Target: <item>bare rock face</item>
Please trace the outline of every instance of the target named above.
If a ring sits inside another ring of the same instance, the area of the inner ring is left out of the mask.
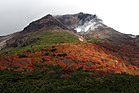
[[[90,27],[90,26],[94,27],[92,26],[97,26],[101,24],[101,25],[105,26],[104,25],[101,19],[99,19],[96,15],[88,14],[87,14],[80,12],[81,13],[71,15],[67,14],[68,15],[55,16],[55,18],[56,18],[62,22],[67,28],[77,30],[77,32],[83,31],[87,31]]]
[[[0,51],[6,44],[6,37],[4,36],[2,37],[0,37]]]
[[[63,29],[67,29],[67,27],[58,20],[53,17],[53,16],[49,14],[44,17],[31,23],[26,27],[25,27],[23,31],[20,32],[23,33],[28,33],[34,31],[36,31],[43,28],[51,28],[58,27]]]
[[[0,50],[5,47],[7,46],[7,41],[13,38],[16,34],[15,32],[14,34],[12,34],[5,36],[0,37]]]

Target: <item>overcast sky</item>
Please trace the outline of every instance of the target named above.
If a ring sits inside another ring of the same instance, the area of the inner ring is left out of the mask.
[[[3,35],[9,34],[15,32],[20,31],[32,21],[42,17],[50,13],[50,14],[54,15],[67,14],[69,13],[72,14],[80,12],[89,13],[98,15],[98,17],[102,19],[105,24],[121,32],[129,34],[139,35],[139,0],[0,0],[0,36]]]

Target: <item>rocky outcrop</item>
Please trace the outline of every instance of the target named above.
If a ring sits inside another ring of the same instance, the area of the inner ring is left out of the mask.
[[[31,23],[26,27],[25,27],[23,31],[20,32],[23,33],[27,33],[31,32],[36,31],[43,28],[51,28],[58,27],[62,29],[67,29],[67,27],[58,20],[51,15],[49,14],[44,17]]]
[[[14,34],[16,33],[5,36],[0,37],[0,50],[5,47],[7,46],[7,41],[13,38],[16,34]]]
[[[104,25],[101,19],[99,19],[96,15],[88,14],[87,14],[80,12],[81,13],[70,15],[69,14],[65,15],[55,16],[55,18],[56,18],[62,22],[67,28],[77,30],[77,32],[83,31],[87,31],[88,30],[90,26],[95,26],[93,27],[99,26],[103,26],[101,25],[105,26]]]

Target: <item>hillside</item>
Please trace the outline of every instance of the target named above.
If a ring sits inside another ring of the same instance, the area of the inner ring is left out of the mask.
[[[11,92],[14,93],[24,93],[25,91],[28,93],[33,93],[33,89],[37,93],[71,93],[72,90],[75,93],[90,93],[94,92],[101,93],[118,93],[135,93],[139,92],[138,88],[139,72],[139,36],[133,36],[121,33],[104,24],[102,20],[95,15],[90,14],[78,13],[79,14],[68,15],[70,14],[64,15],[53,16],[49,14],[31,23],[21,31],[7,36],[0,37],[0,82],[2,82],[0,85],[0,92],[3,93]],[[125,89],[126,86],[130,89]],[[87,88],[90,87],[90,89]]]
[[[138,66],[139,68],[139,48],[138,43],[139,45],[138,37],[133,38],[133,37],[130,36],[119,32],[109,27],[105,28],[107,27],[102,27],[98,28],[94,30],[88,30],[90,31],[86,32],[85,37],[89,40],[97,40],[102,41],[97,44],[103,47],[108,50],[112,51],[116,53],[120,56],[122,57],[122,59],[135,66]]]

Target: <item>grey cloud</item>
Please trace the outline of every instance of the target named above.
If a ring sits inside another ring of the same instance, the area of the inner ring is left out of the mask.
[[[127,2],[120,0],[113,0],[115,1],[109,0],[0,0],[0,36],[3,35],[9,34],[21,30],[26,26],[32,21],[44,16],[49,13],[54,15],[59,14],[59,15],[67,13],[71,14],[81,12],[89,13],[93,14],[96,13],[104,22],[106,24],[122,32],[122,31],[127,33],[138,34],[138,25],[137,20],[139,20],[138,15],[139,15],[138,12],[136,12],[138,9],[138,0],[134,0],[135,2],[132,0],[127,0]],[[130,24],[126,21],[130,19],[132,15],[132,19],[129,21],[135,24]],[[132,4],[132,6],[130,7],[128,6]],[[124,4],[124,8],[123,6]],[[120,23],[119,21],[120,19]]]
[[[61,2],[58,0],[2,0],[4,1],[0,1],[0,14],[1,12],[0,17],[0,35],[3,35],[11,33],[22,30],[25,26],[29,24],[31,21],[39,18],[49,13],[56,14],[61,14],[65,12],[69,9],[69,13],[70,11],[70,7],[65,5],[66,4],[58,4],[63,2],[63,0]],[[67,9],[64,8],[68,7],[67,8]]]

